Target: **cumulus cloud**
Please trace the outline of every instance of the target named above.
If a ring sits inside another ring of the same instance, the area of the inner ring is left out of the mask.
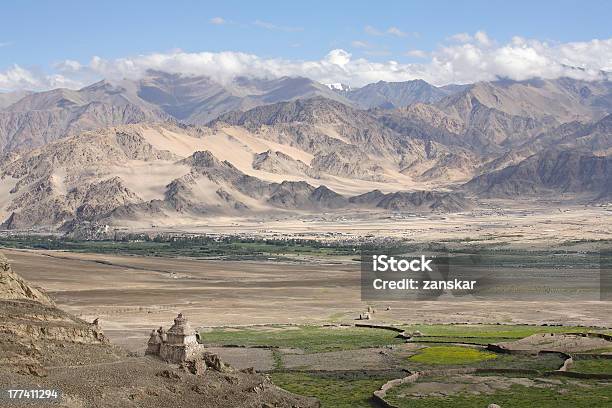
[[[492,41],[484,31],[478,31],[473,35],[464,32],[462,33],[458,33],[453,35],[448,38],[451,42],[466,43],[470,43],[475,42],[483,46],[488,47],[494,45],[494,41]]]
[[[450,37],[449,36],[449,40],[463,43],[469,42],[472,40],[472,36],[470,34],[463,32],[464,33],[459,33],[455,34]]]
[[[465,83],[502,78],[521,80],[537,77],[546,78],[555,78],[563,76],[589,80],[599,79],[612,72],[612,39],[553,44],[514,36],[508,43],[499,44],[482,32],[451,39],[430,53],[419,50],[408,51],[407,56],[423,58],[418,62],[402,63],[392,59],[385,61],[371,61],[366,57],[358,58],[343,49],[334,49],[320,59],[306,60],[296,60],[281,58],[263,58],[253,54],[238,52],[211,52],[189,53],[178,50],[164,53],[153,53],[109,60],[94,56],[88,63],[67,60],[55,65],[52,73],[31,70],[15,65],[4,71],[0,71],[0,90],[25,89],[39,90],[60,87],[78,87],[102,78],[113,80],[137,79],[145,75],[151,69],[188,75],[206,75],[218,81],[225,82],[237,76],[250,76],[268,78],[287,76],[305,76],[324,83],[340,82],[356,86],[378,81],[399,81],[422,79],[434,84]]]
[[[41,71],[32,69],[26,69],[17,65],[13,65],[4,71],[0,72],[0,90],[10,91],[17,90],[43,90],[55,88],[80,88],[84,83],[77,79],[65,76],[59,73],[47,74]]]
[[[209,22],[214,25],[222,25],[226,23],[226,21],[224,18],[220,17],[214,17],[210,19]]]
[[[474,38],[478,43],[484,46],[489,46],[493,45],[493,43],[489,38],[487,34],[483,31],[479,31],[475,33]]]
[[[399,37],[403,37],[407,36],[407,33],[400,30],[399,28],[392,26],[393,27],[389,27],[386,32],[391,35]]]

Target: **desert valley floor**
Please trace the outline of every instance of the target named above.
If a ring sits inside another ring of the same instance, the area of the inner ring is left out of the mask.
[[[206,348],[236,369],[263,372],[276,385],[305,398],[318,398],[324,407],[372,407],[378,397],[402,407],[432,403],[446,407],[464,400],[465,408],[499,401],[504,406],[524,406],[558,400],[592,406],[610,399],[609,367],[610,301],[600,301],[597,285],[602,259],[609,259],[610,233],[609,206],[547,205],[532,201],[507,206],[501,201],[489,201],[478,210],[454,214],[375,213],[371,212],[306,214],[262,220],[243,218],[219,218],[185,227],[155,229],[154,233],[182,237],[185,247],[142,241],[66,241],[66,250],[41,249],[63,242],[49,236],[2,236],[2,251],[17,274],[48,293],[60,308],[88,322],[97,318],[110,341],[128,351],[135,365],[150,361],[143,355],[151,329],[166,325],[181,311],[198,331]],[[472,298],[407,301],[362,301],[360,287],[359,245],[375,242],[378,249],[399,242],[418,246],[434,244],[469,253],[480,251],[514,257],[496,273],[521,276],[516,282],[526,288],[535,276],[561,289],[560,295],[543,293],[531,300]],[[587,351],[589,360],[579,360],[568,375],[588,375],[588,380],[555,379],[566,355]],[[388,329],[356,327],[358,315],[373,309],[372,318],[368,323]],[[395,384],[390,392],[380,394],[382,385],[417,376],[410,384]],[[491,352],[498,345],[528,350],[508,354]],[[152,232],[136,225],[123,228],[135,237]],[[189,237],[206,233],[214,240],[189,242]],[[572,299],[566,295],[581,287],[591,288]],[[225,255],[214,255],[210,247],[230,249]],[[435,376],[445,370],[460,370],[460,375]],[[411,336],[420,336],[405,340],[392,330],[403,330]],[[265,242],[279,243],[287,239],[279,251]],[[115,361],[108,365],[110,385]],[[477,392],[467,395],[465,387],[476,387]],[[499,374],[502,369],[523,374]],[[100,369],[85,362],[83,369]],[[595,286],[584,285],[588,277]],[[435,373],[421,378],[420,372]],[[523,266],[513,269],[516,260]],[[214,241],[228,236],[230,241]]]
[[[172,320],[178,310],[184,312],[197,327],[285,323],[322,323],[341,318],[352,322],[368,305],[360,300],[358,265],[293,265],[269,263],[209,261],[167,259],[29,251],[2,250],[14,266],[15,271],[30,281],[46,289],[63,309],[89,320],[100,317],[106,334],[115,342],[137,350],[144,348],[149,330]],[[394,305],[389,312],[381,311],[377,319],[388,322],[449,323],[454,322],[556,323],[596,326],[609,326],[609,303],[595,302],[570,303],[558,302],[421,302]]]
[[[36,250],[13,250],[3,249],[18,274],[48,291],[62,308],[88,319],[100,317],[106,332],[115,341],[136,349],[144,347],[147,330],[166,322],[178,311],[186,313],[195,326],[213,326],[282,323],[327,322],[331,319],[352,321],[369,304],[360,300],[359,263],[352,257],[322,258],[303,256],[297,262],[204,260],[189,258],[167,258]],[[588,251],[603,250],[611,237],[610,210],[604,206],[553,206],[528,202],[511,210],[501,210],[503,203],[489,203],[487,211],[435,216],[406,216],[399,218],[385,214],[377,218],[369,214],[325,214],[270,220],[264,224],[246,219],[221,219],[201,225],[193,225],[189,231],[178,229],[172,232],[240,234],[262,238],[288,237],[334,241],[351,239],[358,244],[360,240],[388,238],[461,245],[556,250],[569,248]],[[610,325],[609,304],[592,301],[526,305],[519,302],[451,302],[433,301],[394,305],[389,312],[376,318],[388,322],[459,322],[556,323],[604,326]]]

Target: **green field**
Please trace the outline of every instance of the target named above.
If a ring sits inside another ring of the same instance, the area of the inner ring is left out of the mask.
[[[553,353],[536,355],[520,354],[499,354],[475,347],[434,343],[421,343],[424,348],[405,354],[387,354],[399,364],[391,364],[389,371],[344,371],[334,369],[330,372],[310,371],[302,367],[297,371],[288,371],[283,364],[283,351],[277,349],[273,350],[274,369],[270,374],[275,384],[295,393],[318,398],[324,408],[347,407],[374,407],[371,395],[386,381],[406,375],[400,369],[415,371],[457,368],[504,369],[538,370],[541,374],[558,369],[563,363],[563,357]],[[299,348],[310,354],[341,350],[358,352],[363,348],[400,344],[404,341],[396,338],[396,332],[379,329],[348,327],[341,328],[310,326],[272,326],[252,328],[224,328],[201,332],[204,344],[225,345],[264,346],[284,348]],[[504,407],[559,407],[563,406],[586,407],[606,406],[610,399],[610,382],[604,381],[592,392],[582,392],[598,382],[553,377],[556,385],[542,388],[514,385],[509,389],[500,389],[489,395],[481,394],[475,395],[460,393],[446,398],[434,397],[423,397],[416,399],[402,397],[402,393],[408,386],[392,389],[389,400],[406,407],[426,408],[431,407],[485,407],[493,401]],[[576,327],[482,325],[414,325],[406,328],[449,340],[469,337],[470,341],[486,343],[498,338],[509,340],[522,338],[536,333],[551,332],[583,332],[595,329]],[[610,360],[578,360],[573,371],[590,372],[610,372]],[[495,374],[485,371],[474,375],[480,377],[498,377],[502,382],[506,378],[531,376],[517,373]],[[443,384],[450,379],[441,376],[437,381]]]
[[[497,358],[497,354],[468,347],[454,346],[433,346],[420,350],[416,355],[409,357],[409,361],[431,365],[465,365]]]
[[[378,389],[386,382],[394,378],[392,375],[361,378],[358,376],[347,375],[343,378],[336,375],[308,374],[308,373],[281,372],[272,374],[272,379],[275,384],[291,392],[301,395],[314,397],[320,400],[324,408],[372,408],[372,395],[373,391]]]
[[[348,327],[339,328],[308,326],[275,327],[234,329],[236,328],[217,329],[202,332],[201,337],[204,344],[258,346],[265,346],[285,348],[299,348],[308,353],[315,353],[345,350],[351,350],[403,343],[403,341],[394,337],[398,334],[389,330]],[[301,395],[319,398],[324,408],[351,408],[372,407],[372,393],[386,382],[402,376],[401,372],[373,375],[367,372],[340,374],[336,372],[329,373],[313,372],[288,372],[283,370],[280,353],[276,351],[273,355],[275,359],[275,370],[271,374],[274,383],[287,390]]]
[[[395,338],[397,333],[381,329],[371,329],[352,327],[335,328],[311,326],[292,326],[288,327],[249,328],[239,329],[217,329],[200,333],[204,344],[219,345],[264,346],[287,348],[299,348],[308,353],[358,349],[363,348],[383,346],[393,344],[402,344],[403,340]]]
[[[414,356],[407,359],[407,368],[411,371],[452,368],[459,368],[466,367],[484,369],[519,369],[536,370],[543,373],[549,371],[553,371],[559,368],[565,360],[556,354],[529,355],[515,354],[501,354],[493,353],[482,350],[475,350],[467,347],[455,346],[432,345]]]
[[[221,236],[205,235],[173,235],[161,233],[151,236],[145,234],[118,232],[114,239],[96,240],[82,240],[56,235],[12,235],[0,236],[0,247],[55,250],[78,252],[148,256],[185,257],[208,259],[249,260],[294,260],[299,257],[328,259],[334,257],[350,257],[356,260],[360,255],[360,251],[375,252],[419,253],[425,251],[440,251],[440,253],[453,255],[453,262],[460,264],[464,261],[471,264],[473,255],[477,254],[480,265],[494,264],[498,267],[543,268],[583,267],[588,268],[599,268],[599,262],[612,265],[612,250],[584,252],[584,247],[573,251],[570,244],[563,250],[543,250],[503,249],[485,244],[479,245],[464,245],[470,240],[459,240],[456,245],[447,246],[427,243],[408,243],[401,241],[373,241],[365,243],[361,241],[325,241],[299,238],[281,239],[247,237],[236,235]],[[611,240],[595,242],[603,248],[610,248]]]
[[[402,397],[403,393],[409,392],[410,385],[401,386],[393,389],[387,394],[387,400],[397,406],[409,408],[465,408],[486,407],[493,402],[504,408],[558,408],[562,407],[585,408],[602,408],[612,406],[612,383],[599,383],[592,381],[583,381],[579,383],[569,381],[565,381],[562,387],[555,387],[545,388],[514,385],[507,390],[497,391],[491,394],[483,394],[475,395],[467,394],[445,397],[430,397],[410,398]]]
[[[573,366],[571,367],[570,371],[584,373],[611,374],[612,374],[612,359],[592,359],[584,360],[580,359],[578,360],[574,360]]]
[[[95,241],[75,240],[51,236],[29,236],[0,238],[0,247],[55,250],[61,250],[74,252],[167,257],[182,257],[239,260],[267,260],[272,257],[277,260],[292,259],[298,256],[306,256],[326,258],[330,257],[351,256],[358,254],[358,248],[353,245],[334,243],[326,243],[310,240],[289,239],[285,240],[267,239],[250,239],[233,236],[219,237],[198,236],[177,238],[167,237],[158,237],[153,239],[138,235],[115,240]]]

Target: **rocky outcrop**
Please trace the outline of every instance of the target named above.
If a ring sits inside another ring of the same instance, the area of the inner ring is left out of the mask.
[[[29,300],[36,301],[45,305],[54,305],[53,301],[41,290],[34,287],[29,284],[18,275],[12,271],[11,267],[6,258],[0,253],[0,300]]]
[[[322,185],[313,190],[310,196],[310,200],[317,206],[324,208],[328,208],[332,209],[345,207],[348,203],[348,200],[343,196],[330,189],[323,185]]]
[[[312,160],[311,165],[313,169],[318,172],[351,179],[355,179],[375,181],[384,181],[386,178],[384,174],[384,168],[371,160],[366,154],[358,152],[346,152],[342,154],[336,152],[332,152],[327,154],[318,155]]]
[[[21,194],[17,196],[9,208],[12,212],[2,225],[3,229],[24,229],[33,225],[59,227],[66,223],[74,220],[85,221],[94,221],[102,219],[117,208],[143,202],[139,197],[125,186],[119,177],[114,177],[110,179],[92,182],[72,188],[66,192],[61,191],[47,178],[43,179]]]
[[[372,206],[376,206],[385,196],[385,194],[379,190],[374,190],[369,192],[349,198],[349,202],[357,205]]]
[[[141,134],[142,128],[138,127],[132,128],[113,128],[102,131],[89,132],[50,144],[43,149],[26,154],[0,168],[1,181],[15,180],[13,188],[9,191],[10,201],[4,210],[9,214],[2,220],[2,229],[19,229],[34,226],[45,228],[57,228],[73,220],[90,221],[100,220],[116,209],[140,204],[144,202],[134,191],[129,188],[121,177],[109,174],[108,168],[114,166],[125,166],[134,161],[147,162],[177,160],[176,156],[167,151],[158,150],[146,141]]]
[[[503,197],[552,193],[583,193],[595,196],[607,195],[612,189],[612,156],[597,156],[587,150],[566,150],[562,148],[552,148],[531,156],[517,164],[489,173],[476,177],[466,184],[465,188],[483,195]]]
[[[294,159],[290,156],[279,151],[267,150],[267,151],[259,153],[255,155],[252,163],[252,167],[257,170],[260,170],[276,174],[287,175],[293,175],[317,178],[321,175],[317,170],[312,168],[307,164],[299,160]]]
[[[427,191],[418,191],[414,192],[402,192],[390,193],[384,196],[376,205],[377,207],[395,211],[434,211],[446,213],[451,212],[459,212],[468,210],[473,207],[473,202],[460,193]]]
[[[385,194],[378,190],[373,191],[349,198],[349,202],[363,206],[374,207],[394,211],[427,212],[433,211],[447,213],[465,211],[471,209],[474,205],[473,201],[461,193],[453,192],[424,191],[406,192],[398,192]]]

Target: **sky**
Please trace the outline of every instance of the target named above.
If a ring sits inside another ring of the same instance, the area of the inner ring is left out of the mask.
[[[180,1],[121,1],[5,0],[0,7],[0,91],[27,89],[40,90],[61,87],[77,88],[99,79],[139,78],[150,68],[191,75],[206,75],[225,82],[237,75],[268,77],[303,75],[322,82],[342,82],[356,87],[380,80],[394,81],[424,79],[437,85],[507,78],[519,80],[537,77],[570,76],[585,79],[599,79],[603,72],[612,72],[612,2],[583,0],[499,1],[354,1]]]

